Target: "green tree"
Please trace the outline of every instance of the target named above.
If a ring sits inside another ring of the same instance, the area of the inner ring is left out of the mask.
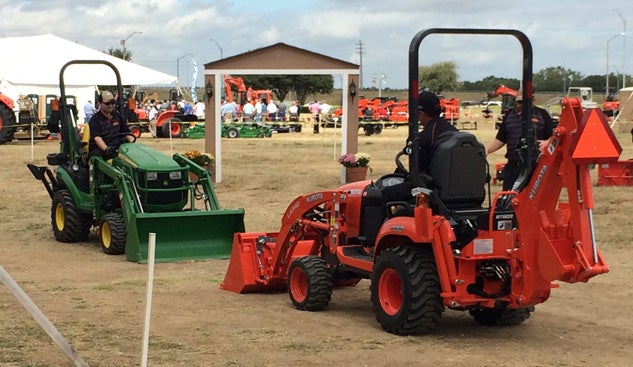
[[[461,89],[465,91],[492,91],[496,90],[499,85],[504,85],[511,88],[515,89],[519,89],[520,82],[518,79],[506,78],[498,77],[491,75],[478,81],[472,82],[463,82]]]
[[[559,92],[566,93],[568,87],[573,83],[578,86],[574,81],[579,82],[582,78],[581,73],[558,66],[556,67],[548,67],[537,72],[533,76],[533,82],[536,92]]]
[[[101,51],[115,57],[122,59],[126,61],[131,61],[132,59],[132,52],[126,49],[125,50],[117,48],[115,49],[114,47],[110,47],[107,51]]]
[[[248,75],[242,77],[246,85],[256,89],[271,89],[277,99],[284,101],[290,91],[295,91],[300,104],[304,104],[308,96],[319,93],[328,94],[332,92],[334,83],[332,75]]]
[[[440,95],[443,91],[454,91],[458,90],[459,86],[456,63],[453,61],[445,61],[433,64],[429,66],[423,66],[419,67],[419,85],[424,88],[426,88]]]

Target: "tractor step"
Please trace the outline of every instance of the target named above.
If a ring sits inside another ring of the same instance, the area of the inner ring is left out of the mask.
[[[369,262],[373,262],[373,252],[368,252],[367,247],[359,245],[360,246],[348,246],[342,249],[345,256],[360,260]]]

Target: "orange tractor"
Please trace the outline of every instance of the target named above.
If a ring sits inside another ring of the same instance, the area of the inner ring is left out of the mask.
[[[515,30],[459,29],[429,29],[418,33],[412,40],[409,53],[409,133],[405,148],[396,155],[396,163],[405,174],[388,174],[376,180],[350,183],[333,190],[316,192],[297,197],[288,207],[282,218],[279,233],[256,232],[235,234],[229,266],[221,289],[242,293],[287,289],[291,302],[299,310],[318,311],[327,308],[335,287],[355,284],[362,279],[370,279],[371,302],[377,321],[385,331],[400,335],[428,332],[437,327],[446,308],[469,312],[476,322],[487,325],[517,325],[529,318],[535,306],[547,300],[557,281],[572,283],[585,282],[609,269],[595,241],[592,212],[593,203],[590,166],[596,163],[617,161],[621,149],[601,112],[594,110],[583,111],[579,99],[565,99],[561,120],[542,155],[537,159],[533,125],[526,117],[523,122],[521,153],[524,163],[514,191],[500,192],[491,197],[483,145],[469,132],[456,132],[442,140],[437,149],[429,173],[419,172],[417,104],[419,47],[424,37],[434,34],[506,35],[516,37],[523,47],[523,86],[526,116],[531,116],[532,82],[532,47],[526,35]],[[409,172],[399,160],[402,155],[409,155]]]

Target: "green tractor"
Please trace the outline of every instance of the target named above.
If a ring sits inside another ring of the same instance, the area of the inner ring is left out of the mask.
[[[244,232],[244,209],[221,209],[212,184],[209,172],[180,153],[170,157],[143,144],[124,143],[119,146],[117,155],[108,162],[101,157],[88,157],[87,142],[80,138],[76,123],[65,101],[64,73],[67,67],[76,64],[102,64],[111,68],[117,77],[117,109],[125,117],[125,107],[121,98],[123,94],[119,72],[113,64],[100,60],[77,60],[66,63],[60,71],[60,81],[62,122],[60,152],[47,155],[48,166],[56,166],[54,173],[47,167],[39,167],[32,164],[26,165],[36,178],[42,181],[52,200],[51,221],[55,239],[61,242],[78,242],[87,240],[93,226],[97,226],[102,249],[105,253],[113,255],[125,253],[128,260],[143,263],[147,262],[149,233],[156,233],[156,262],[163,262],[215,258],[227,258],[230,253],[234,232]]]

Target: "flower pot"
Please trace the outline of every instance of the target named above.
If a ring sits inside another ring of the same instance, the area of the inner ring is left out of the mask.
[[[346,182],[350,183],[351,182],[361,181],[366,180],[367,168],[368,167],[347,167],[346,170],[346,178],[347,176]]]

